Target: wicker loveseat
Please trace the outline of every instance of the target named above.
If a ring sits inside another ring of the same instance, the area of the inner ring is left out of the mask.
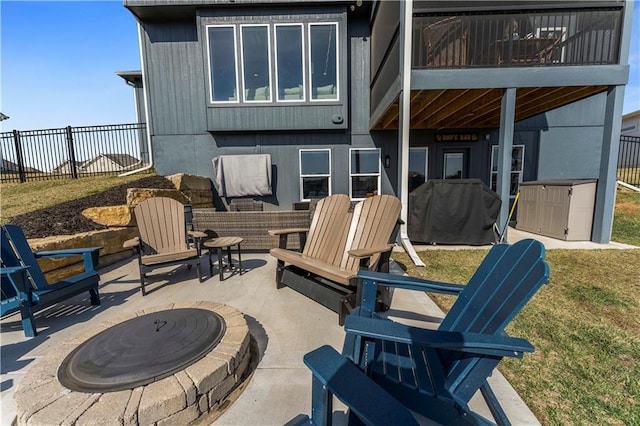
[[[213,208],[193,209],[193,224],[194,230],[204,232],[212,236],[234,236],[243,238],[242,249],[254,251],[268,251],[272,248],[278,247],[279,241],[278,237],[269,235],[267,230],[289,228],[308,228],[311,222],[310,215],[314,212],[307,210],[277,211],[235,211],[227,212],[217,211]],[[289,246],[295,249],[300,249],[299,234],[290,235]]]

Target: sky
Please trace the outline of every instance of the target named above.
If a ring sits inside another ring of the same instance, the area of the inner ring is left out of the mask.
[[[0,123],[0,131],[45,129],[72,126],[84,126],[132,123],[137,121],[132,88],[126,85],[124,80],[116,75],[117,71],[140,70],[140,60],[137,27],[135,19],[119,0],[107,1],[0,1],[0,111],[11,118]],[[634,4],[634,11],[629,62],[631,66],[629,80],[625,90],[623,114],[640,110],[640,0]]]

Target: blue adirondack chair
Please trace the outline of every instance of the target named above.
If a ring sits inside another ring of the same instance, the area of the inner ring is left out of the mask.
[[[20,293],[19,289],[24,281],[28,267],[0,267],[0,281],[1,287],[0,310],[0,316],[11,313],[19,309],[20,305]]]
[[[3,225],[1,231],[2,289],[4,294],[6,289],[6,309],[3,304],[2,315],[20,309],[23,329],[26,337],[33,337],[37,335],[33,313],[34,309],[41,309],[82,293],[88,290],[92,305],[99,305],[100,301],[98,288],[99,280],[99,275],[96,270],[98,263],[100,247],[83,248],[63,250],[33,252],[29,246],[21,228],[14,225]],[[71,256],[83,256],[84,271],[55,283],[49,284],[46,279],[38,263],[37,258],[73,257]]]
[[[361,307],[348,317],[345,324],[347,334],[342,355],[329,346],[324,346],[305,355],[304,361],[313,374],[311,419],[301,417],[294,419],[293,423],[326,424],[331,417],[331,396],[334,395],[348,406],[350,418],[357,424],[409,424],[410,410],[441,424],[494,424],[490,420],[471,410],[467,402],[480,389],[497,424],[510,424],[486,380],[504,356],[521,358],[525,352],[533,352],[533,346],[525,339],[509,337],[503,330],[541,286],[548,281],[549,271],[544,259],[544,246],[536,240],[524,240],[510,246],[502,244],[493,247],[466,286],[431,281],[402,276],[365,271],[358,274],[364,283]],[[456,301],[436,331],[409,326],[378,317],[374,310],[377,285],[414,290],[459,295]],[[392,401],[389,412],[385,414],[388,401]]]

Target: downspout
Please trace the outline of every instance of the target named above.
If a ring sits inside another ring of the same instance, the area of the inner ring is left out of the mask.
[[[402,245],[409,256],[416,266],[425,266],[417,254],[409,239],[407,230],[408,216],[408,173],[409,151],[410,120],[411,66],[412,44],[412,34],[413,0],[405,0],[400,4],[404,7],[400,25],[401,46],[400,59],[400,75],[401,81],[398,140],[399,158],[398,176],[400,197],[402,207],[401,212],[400,239]]]
[[[141,66],[143,90],[145,110],[146,133],[149,161],[148,165],[139,169],[120,174],[119,177],[123,177],[131,175],[152,169],[154,165],[153,160],[150,117],[149,109],[148,94],[147,95],[148,88],[145,79],[145,65],[143,51],[143,31],[140,22],[137,22],[138,28],[139,45]]]

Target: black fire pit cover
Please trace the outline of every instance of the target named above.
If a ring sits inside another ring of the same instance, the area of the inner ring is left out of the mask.
[[[58,370],[58,377],[62,385],[74,391],[97,393],[131,389],[159,380],[185,368],[203,357],[215,347],[221,339],[226,329],[224,319],[214,312],[201,309],[188,308],[166,310],[148,314],[131,319],[114,326],[89,339],[71,352],[63,361]]]

